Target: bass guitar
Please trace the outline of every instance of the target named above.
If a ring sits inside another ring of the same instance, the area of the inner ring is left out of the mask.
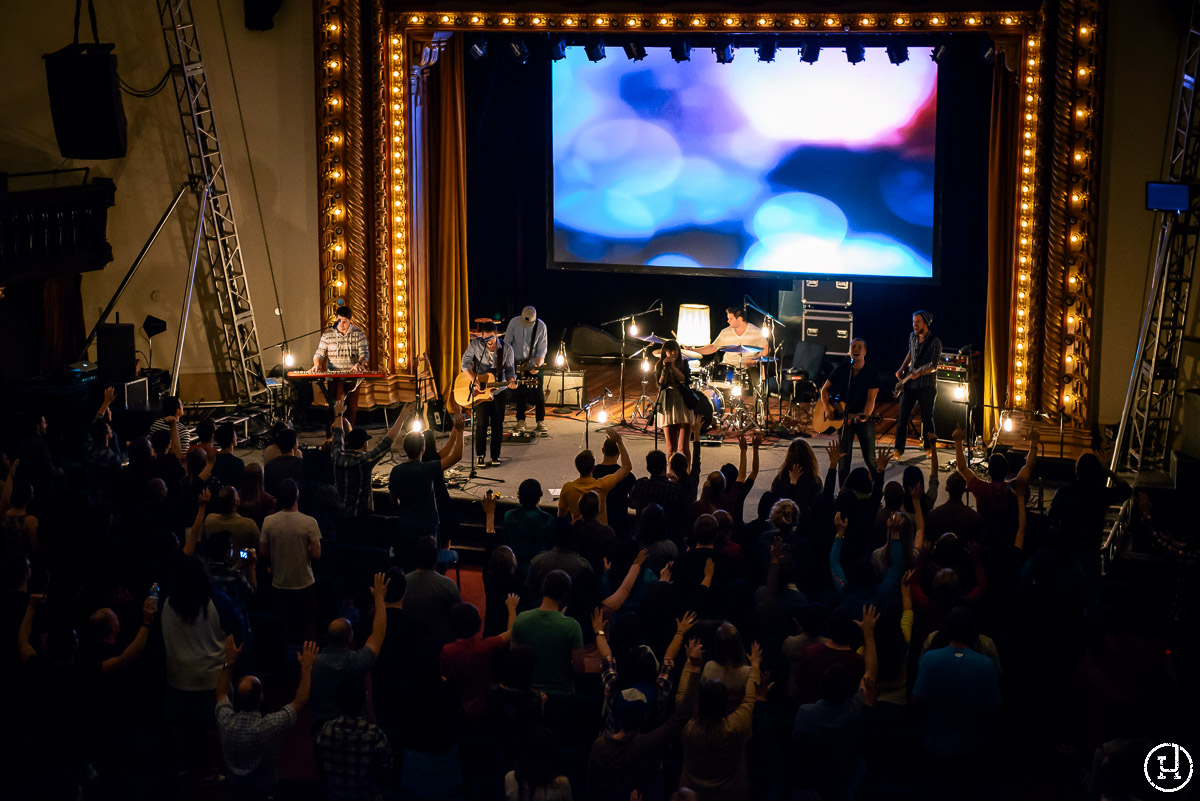
[[[869,416],[862,413],[845,413],[845,402],[831,401],[828,405],[822,401],[818,401],[813,411],[813,429],[816,433],[831,430],[839,430],[847,423],[872,422],[877,424],[883,422],[880,414],[874,414]]]
[[[458,407],[474,408],[477,404],[493,400],[496,393],[508,387],[508,382],[497,380],[493,373],[477,374],[475,382],[465,370],[456,378],[452,389],[451,396]],[[518,377],[517,381],[518,385],[537,387],[536,376],[532,378]],[[478,390],[472,391],[473,384],[477,382],[479,386]]]

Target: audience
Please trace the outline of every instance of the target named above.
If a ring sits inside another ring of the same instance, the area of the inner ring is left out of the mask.
[[[371,480],[400,430],[397,424],[371,451],[364,431],[336,425],[330,443],[300,451],[294,430],[277,427],[272,448],[260,455],[239,444],[231,422],[200,421],[191,444],[178,398],[170,397],[149,432],[110,412],[111,391],[93,418],[50,421],[75,437],[47,439],[46,417],[31,414],[11,465],[0,455],[0,633],[11,645],[1,661],[15,690],[1,732],[11,798],[306,798],[357,799],[413,797],[654,800],[1085,796],[1078,770],[1097,752],[1090,787],[1134,794],[1141,766],[1125,743],[1175,736],[1166,725],[1184,643],[1131,660],[1118,649],[1137,622],[1111,622],[1098,550],[1109,510],[1132,492],[1094,453],[1077,459],[1074,479],[1048,499],[1046,513],[1025,503],[1040,447],[1035,434],[1021,472],[1010,478],[1007,455],[993,452],[983,480],[966,463],[961,432],[943,500],[926,465],[888,469],[890,452],[881,449],[876,473],[858,467],[838,486],[836,446],[823,475],[810,443],[790,441],[769,492],[752,495],[764,434],[734,430],[740,458],[702,474],[698,443],[687,453],[648,453],[646,476],[634,477],[625,444],[613,433],[602,445],[603,463],[580,452],[553,517],[540,507],[544,489],[534,478],[515,484],[518,506],[498,516],[499,494],[482,498],[483,550],[457,582],[439,572],[439,540],[469,538],[458,523],[481,519],[459,497],[451,517],[442,472],[461,457],[462,425],[441,440],[409,433],[390,478],[391,541],[375,542]],[[1187,552],[1186,533],[1169,534],[1167,510],[1140,497],[1137,536]],[[1178,613],[1186,619],[1194,572],[1181,565]],[[1122,698],[1119,709],[1084,695],[1091,686]],[[1058,774],[1048,787],[1025,782],[1035,770]],[[758,516],[742,519],[748,497]]]

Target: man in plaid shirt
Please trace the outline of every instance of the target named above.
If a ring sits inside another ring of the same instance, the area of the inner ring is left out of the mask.
[[[351,323],[351,311],[346,305],[337,309],[335,327],[323,332],[317,349],[314,354],[312,368],[314,372],[324,370],[332,372],[360,372],[367,369],[369,360],[369,349],[367,337],[364,331]],[[358,405],[358,389],[347,392],[350,380],[334,379],[328,385],[335,398],[346,398],[349,411],[349,420],[354,424]]]
[[[338,399],[334,404],[333,437],[331,456],[334,467],[335,485],[343,505],[343,512],[346,517],[355,517],[369,515],[373,508],[371,478],[374,467],[389,451],[402,427],[403,418],[399,415],[376,447],[368,451],[365,447],[371,436],[362,429],[354,429],[343,435],[342,417],[346,409],[345,399]]]
[[[341,716],[326,722],[316,740],[317,752],[328,784],[328,796],[331,801],[375,801],[382,798],[379,786],[392,772],[392,756],[387,739],[382,730],[364,717],[365,687],[356,681],[346,681],[339,687],[338,698]]]

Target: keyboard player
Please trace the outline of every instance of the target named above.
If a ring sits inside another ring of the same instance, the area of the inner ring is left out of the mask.
[[[312,371],[347,372],[361,372],[368,368],[369,352],[367,336],[363,330],[352,323],[352,313],[348,305],[337,308],[335,326],[323,332],[313,359]],[[330,403],[339,398],[346,398],[346,410],[345,417],[353,426],[356,422],[358,399],[357,379],[332,379],[329,384]]]

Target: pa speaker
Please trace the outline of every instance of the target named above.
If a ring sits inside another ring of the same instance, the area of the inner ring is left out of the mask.
[[[104,324],[97,331],[97,350],[98,378],[104,386],[115,386],[132,381],[136,378],[135,331],[133,324]]]
[[[127,153],[126,120],[122,103],[113,44],[73,44],[44,56],[53,124],[61,155],[65,158],[96,160],[100,159],[123,158]]]
[[[969,429],[968,424],[970,388],[966,383],[938,378],[933,414],[935,434],[938,440],[952,440],[955,427],[960,425],[965,432]]]

